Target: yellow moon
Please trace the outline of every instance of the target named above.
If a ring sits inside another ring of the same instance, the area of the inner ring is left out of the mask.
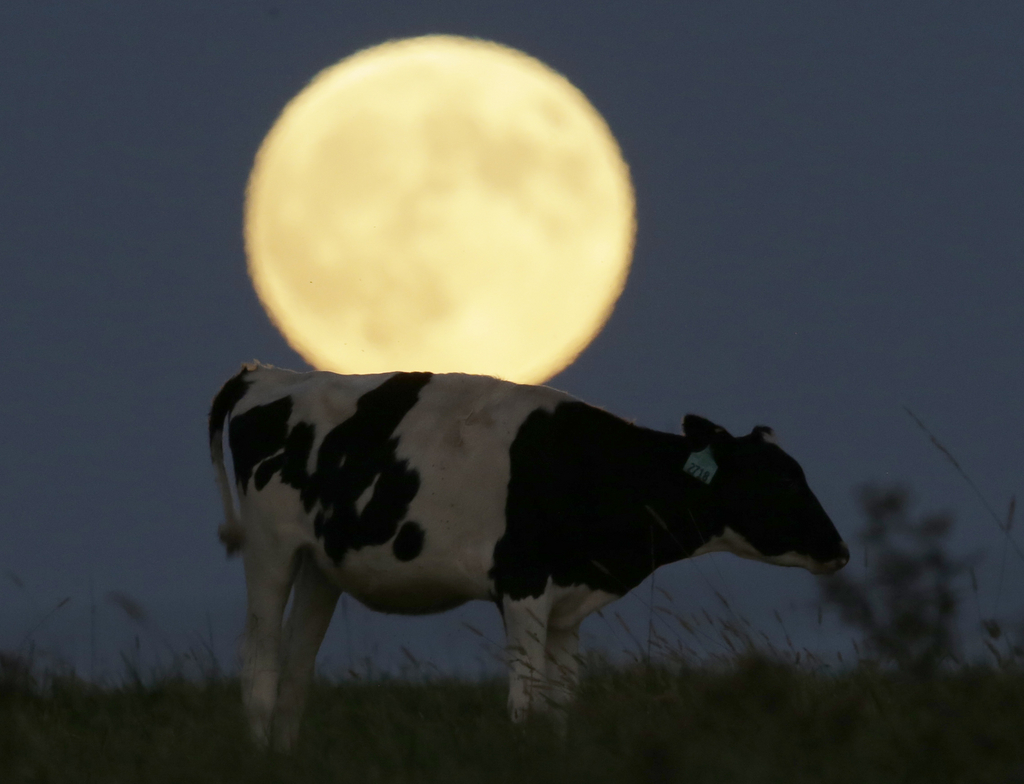
[[[406,370],[481,373],[530,384],[546,380],[572,362],[602,328],[626,282],[635,233],[633,188],[619,148],[602,116],[568,80],[527,54],[494,43],[452,36],[428,36],[389,42],[360,52],[323,71],[286,106],[259,149],[247,188],[244,231],[249,273],[264,308],[292,346],[313,366],[347,374]]]

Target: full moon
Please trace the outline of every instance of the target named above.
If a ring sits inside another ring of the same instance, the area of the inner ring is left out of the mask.
[[[247,188],[244,231],[249,273],[261,302],[288,341],[312,366],[346,374],[408,370],[480,373],[526,383],[543,382],[572,362],[602,328],[625,284],[635,233],[633,193],[628,168],[606,123],[587,98],[564,77],[525,53],[491,42],[450,36],[428,36],[390,42],[361,51],[324,70],[286,106],[259,149]]]

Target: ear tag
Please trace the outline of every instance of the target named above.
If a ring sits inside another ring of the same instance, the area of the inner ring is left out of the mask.
[[[705,484],[709,484],[716,472],[718,467],[711,453],[710,446],[698,452],[691,453],[688,458],[683,467],[683,471]]]

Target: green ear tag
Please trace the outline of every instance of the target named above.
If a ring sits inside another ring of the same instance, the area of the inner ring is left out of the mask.
[[[710,446],[698,452],[691,453],[683,467],[683,471],[705,484],[709,484],[716,472],[718,467],[711,453]]]

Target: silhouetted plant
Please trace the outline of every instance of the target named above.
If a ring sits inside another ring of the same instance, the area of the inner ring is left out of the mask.
[[[20,693],[29,693],[36,688],[36,680],[32,671],[31,660],[30,656],[25,656],[17,652],[5,651],[0,651],[0,697],[9,696]]]
[[[951,559],[945,549],[945,539],[952,525],[952,518],[945,514],[928,515],[915,522],[910,515],[907,491],[900,486],[885,487],[865,486],[860,493],[861,504],[867,519],[867,526],[860,538],[866,549],[869,572],[866,580],[858,581],[841,573],[823,582],[823,599],[838,608],[843,621],[862,630],[869,652],[883,662],[895,663],[900,670],[917,677],[929,676],[947,659],[959,662],[953,633],[958,607],[957,596],[953,589],[954,580],[969,568],[969,559]]]

